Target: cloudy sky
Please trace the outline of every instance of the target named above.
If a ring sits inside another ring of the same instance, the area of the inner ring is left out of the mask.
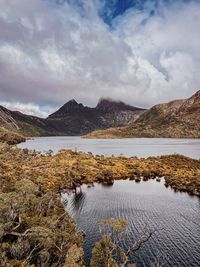
[[[187,98],[200,88],[200,0],[27,0],[0,0],[0,104],[12,109],[44,117],[69,100],[74,98],[78,101],[90,106],[95,106],[100,97],[110,97],[117,100],[121,100],[133,105],[143,107],[149,107],[159,102],[164,102],[177,98]]]

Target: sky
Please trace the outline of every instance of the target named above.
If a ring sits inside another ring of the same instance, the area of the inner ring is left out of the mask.
[[[0,0],[0,105],[29,114],[44,117],[46,116],[71,99],[92,107],[96,105],[100,97],[107,97],[123,101],[131,105],[148,108],[158,103],[165,102],[179,98],[187,98],[200,89],[200,0],[27,0]]]

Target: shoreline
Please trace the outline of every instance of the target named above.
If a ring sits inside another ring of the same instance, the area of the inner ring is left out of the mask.
[[[79,136],[62,136],[60,137],[38,137],[33,140],[27,140],[27,142],[18,145],[18,147],[24,149],[24,148],[36,150],[44,153],[50,149],[53,150],[54,155],[63,149],[70,149],[74,151],[90,152],[94,155],[103,155],[107,157],[114,155],[115,156],[120,156],[122,155],[128,157],[136,156],[139,158],[147,158],[152,156],[154,157],[166,155],[179,154],[195,159],[200,159],[200,155],[198,149],[200,145],[200,139],[191,139],[163,138],[139,138],[109,139],[84,139]]]

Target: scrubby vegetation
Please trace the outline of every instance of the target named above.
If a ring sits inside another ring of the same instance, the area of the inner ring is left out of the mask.
[[[131,179],[139,182],[141,179],[146,180],[155,178],[159,181],[161,177],[165,178],[166,186],[170,186],[176,190],[186,191],[188,193],[200,196],[200,160],[196,160],[180,155],[173,155],[157,157],[150,157],[146,159],[139,159],[136,157],[113,157],[95,156],[90,153],[76,152],[69,150],[63,150],[55,155],[50,151],[44,155],[38,152],[25,149],[21,149],[2,143],[0,146],[0,182],[1,186],[0,191],[0,266],[64,266],[75,267],[84,266],[82,245],[83,243],[83,237],[82,233],[76,230],[75,224],[71,217],[66,213],[60,199],[60,192],[64,190],[74,190],[84,183],[89,184],[96,182],[100,183],[111,184],[117,179]],[[105,237],[94,247],[93,256],[99,253],[99,247],[105,247],[105,242],[109,241],[108,246],[113,245],[112,241]],[[92,263],[95,267],[95,261],[93,257]]]
[[[30,159],[35,157],[34,153],[30,156],[24,151],[17,151],[13,148],[4,146],[1,150],[0,168],[1,172],[0,207],[0,266],[72,266],[76,267],[80,266],[84,266],[83,259],[83,251],[82,247],[83,241],[83,237],[82,233],[76,230],[76,226],[73,220],[65,211],[60,199],[60,194],[53,190],[47,190],[41,182],[35,176],[28,174],[28,169],[23,169],[24,164],[19,161],[30,163]],[[7,157],[11,157],[9,161]],[[15,163],[12,166],[11,162]],[[33,179],[28,179],[29,176]]]
[[[15,132],[2,127],[0,127],[0,138],[1,142],[6,143],[10,145],[12,145],[17,144],[21,142],[25,142],[25,138],[21,135]]]
[[[20,179],[28,179],[41,186],[46,190],[50,190],[57,192],[64,188],[73,188],[84,183],[92,183],[96,182],[103,183],[111,183],[115,180],[120,179],[142,179],[147,180],[161,177],[165,177],[165,183],[175,189],[188,192],[196,195],[200,195],[200,161],[176,154],[172,155],[157,157],[150,157],[146,159],[140,159],[136,157],[127,158],[122,156],[120,157],[113,157],[95,156],[90,153],[76,152],[69,150],[62,150],[57,154],[52,156],[50,152],[43,156],[39,152],[18,149],[13,147],[6,146],[0,150],[1,184],[3,188],[14,186],[14,183]]]
[[[26,179],[16,181],[12,190],[8,192],[0,192],[0,239],[1,243],[0,248],[0,266],[28,266],[34,264],[34,266],[83,266],[82,261],[83,251],[81,247],[83,241],[82,234],[76,231],[75,223],[64,210],[58,195],[48,192],[44,193],[36,184],[31,181]],[[69,252],[73,249],[73,254]],[[75,258],[75,254],[80,255]]]
[[[129,138],[200,138],[200,129],[199,124],[192,124],[184,122],[177,122],[179,123],[166,121],[164,125],[163,121],[161,126],[161,124],[153,125],[155,124],[146,124],[146,122],[142,123],[136,122],[128,126],[115,128],[111,128],[104,130],[97,130],[88,134],[83,136],[83,138],[96,138],[100,139]]]
[[[123,246],[121,241],[128,227],[128,222],[123,219],[110,218],[102,221],[100,227],[101,232],[102,236],[101,240],[96,243],[92,251],[91,267],[103,266],[118,267],[123,267],[127,266],[132,267],[137,267],[131,260],[131,256],[135,251],[139,250],[141,246],[149,240],[156,230],[149,230],[145,228],[141,230],[135,240],[131,246],[126,249]],[[159,263],[157,267],[161,266]],[[151,265],[154,266],[156,265]]]

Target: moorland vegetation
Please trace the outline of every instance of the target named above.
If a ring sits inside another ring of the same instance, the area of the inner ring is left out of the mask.
[[[9,140],[9,136],[14,140],[12,135],[7,135],[7,141],[2,140],[0,148],[0,266],[64,266],[75,267],[84,266],[83,255],[84,255],[82,246],[84,241],[84,233],[77,230],[76,225],[74,221],[65,210],[60,197],[61,192],[75,190],[83,184],[90,185],[96,183],[112,184],[114,180],[123,179],[130,179],[138,182],[142,180],[155,179],[159,182],[161,178],[165,179],[165,185],[177,190],[187,192],[190,194],[200,196],[200,160],[193,159],[180,155],[172,155],[156,157],[150,157],[146,159],[140,159],[136,157],[107,157],[100,155],[95,156],[90,153],[86,153],[69,150],[62,150],[54,156],[50,150],[45,154],[35,151],[31,151],[27,149],[20,149],[15,146],[8,145],[14,142]],[[91,262],[91,266],[95,266],[95,262],[101,259],[107,262],[113,261],[116,266],[121,266],[108,250],[116,248],[117,244],[107,236],[102,236],[103,239],[97,243],[93,250],[93,257]],[[122,247],[118,249],[123,255],[120,263],[126,263],[128,258]],[[120,223],[116,220],[114,224],[106,223],[115,228]],[[105,248],[106,249],[106,258],[104,252]],[[104,249],[100,250],[103,245]],[[21,142],[20,138],[17,142]],[[126,224],[124,221],[122,225]]]

